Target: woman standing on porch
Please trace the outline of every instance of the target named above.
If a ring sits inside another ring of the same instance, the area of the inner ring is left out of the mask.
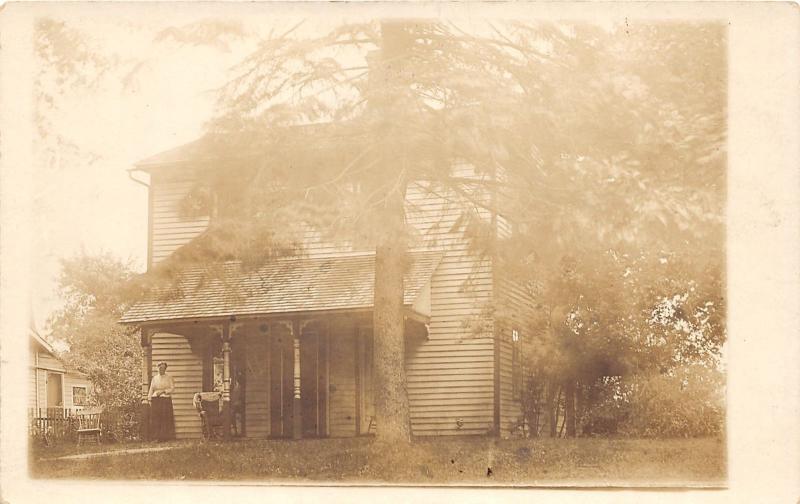
[[[160,442],[170,440],[174,438],[174,423],[173,408],[171,396],[174,389],[174,381],[172,377],[166,373],[167,363],[163,361],[158,364],[158,374],[154,376],[151,382],[148,397],[151,403],[150,421],[150,427],[151,437]]]

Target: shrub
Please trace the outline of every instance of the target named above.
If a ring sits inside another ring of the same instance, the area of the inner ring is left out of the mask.
[[[139,435],[139,421],[137,408],[135,404],[133,407],[123,407],[106,410],[101,414],[102,434],[104,442],[123,442],[137,439]]]
[[[718,435],[722,433],[725,414],[724,401],[724,377],[721,372],[700,366],[677,368],[673,373],[653,376],[640,381],[633,389],[630,402],[630,412],[623,426],[623,433],[647,437],[689,437]]]
[[[583,415],[584,434],[594,435],[620,434],[633,437],[693,437],[718,435],[722,433],[725,415],[724,398],[724,375],[719,371],[696,365],[677,368],[669,373],[643,376],[635,376],[624,379],[605,379],[600,385],[596,400],[588,406]]]
[[[613,435],[619,432],[621,425],[626,423],[631,413],[630,395],[633,387],[631,383],[625,382],[618,377],[604,377],[590,387],[587,407],[582,413],[580,421],[583,435]]]

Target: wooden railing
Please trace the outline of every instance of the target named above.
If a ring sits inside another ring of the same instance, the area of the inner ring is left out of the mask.
[[[66,439],[70,439],[74,437],[77,429],[78,421],[76,415],[81,408],[29,408],[28,415],[29,434],[34,438],[43,440],[48,443],[55,440]]]
[[[85,408],[82,406],[74,406],[69,408],[63,407],[37,408],[28,408],[28,414],[29,418],[66,418],[74,416]]]

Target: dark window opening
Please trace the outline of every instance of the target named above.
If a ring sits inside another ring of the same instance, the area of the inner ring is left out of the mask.
[[[72,387],[73,397],[73,406],[87,406],[87,391],[86,387]]]

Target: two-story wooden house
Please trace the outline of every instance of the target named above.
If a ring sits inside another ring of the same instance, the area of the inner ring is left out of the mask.
[[[165,297],[154,294],[127,311],[121,322],[141,326],[144,361],[142,393],[146,392],[157,361],[166,360],[177,384],[173,398],[178,438],[201,437],[200,420],[191,403],[194,392],[211,390],[221,380],[225,401],[237,386],[243,400],[241,429],[246,437],[329,437],[366,435],[374,430],[371,315],[374,293],[374,253],[326,241],[310,230],[301,255],[273,260],[256,271],[245,272],[235,263],[224,264],[224,276],[207,277],[197,268],[184,271],[178,280],[180,296]],[[516,346],[532,304],[530,297],[514,280],[503,276],[492,258],[473,253],[462,227],[455,225],[464,208],[457,198],[443,197],[422,183],[410,185],[407,195],[407,221],[415,232],[410,255],[413,261],[405,277],[406,333],[406,366],[412,435],[509,435],[520,418],[521,364]],[[209,216],[184,218],[178,208],[195,181],[193,166],[200,148],[196,142],[144,159],[131,170],[149,185],[148,261],[151,267],[202,234],[209,225]],[[513,316],[498,318],[492,309],[498,301],[512,307]],[[483,213],[500,236],[507,228],[495,214]]]

